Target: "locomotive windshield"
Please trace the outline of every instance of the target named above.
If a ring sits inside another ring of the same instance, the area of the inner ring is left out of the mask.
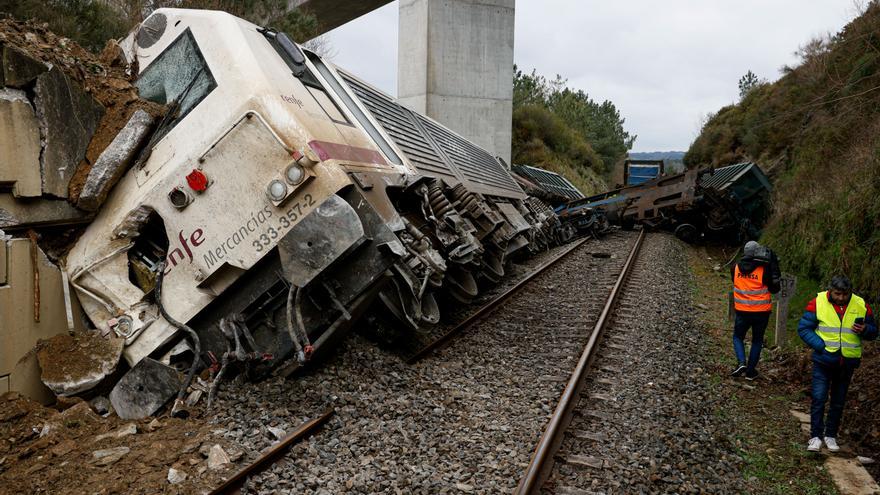
[[[142,98],[162,104],[173,104],[179,108],[171,108],[172,115],[164,121],[153,141],[157,141],[169,131],[211,92],[217,84],[190,30],[187,29],[159,55],[157,59],[142,72],[135,83]]]

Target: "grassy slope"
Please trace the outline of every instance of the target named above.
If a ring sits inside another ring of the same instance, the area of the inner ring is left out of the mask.
[[[803,307],[835,273],[845,273],[853,279],[857,291],[876,307],[880,304],[880,204],[880,4],[874,0],[861,15],[830,40],[809,43],[802,51],[803,63],[776,82],[753,89],[738,105],[722,108],[706,125],[684,159],[689,166],[711,163],[722,164],[745,158],[759,161],[774,183],[774,210],[762,240],[779,252],[784,270],[799,275],[797,294],[793,300],[789,326],[790,339],[799,341],[794,331]],[[862,368],[855,376],[844,420],[844,438],[859,442],[866,455],[880,454],[880,391],[870,376],[880,370],[880,358],[874,344],[867,344]]]
[[[774,181],[774,213],[763,237],[781,256],[785,269],[816,281],[828,280],[833,273],[842,272],[850,276],[862,294],[877,302],[880,295],[880,257],[880,90],[880,6],[876,2],[828,42],[811,44],[803,52],[804,64],[791,70],[777,82],[756,88],[737,105],[723,108],[706,124],[684,159],[689,166],[709,163],[722,164],[745,158],[758,160]]]

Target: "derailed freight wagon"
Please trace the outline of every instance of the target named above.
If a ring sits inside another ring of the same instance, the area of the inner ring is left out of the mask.
[[[613,190],[562,206],[555,210],[563,224],[585,211],[603,212],[610,222],[628,228],[638,223],[647,227],[670,230],[688,243],[704,238],[709,238],[735,243],[757,238],[769,214],[771,185],[766,176],[757,164],[746,162],[717,168],[692,169],[680,174],[664,176],[633,186]]]
[[[286,36],[220,12],[160,8],[121,44],[130,63],[140,71],[135,84],[144,98],[168,105],[169,109],[137,164],[120,180],[97,217],[67,255],[67,273],[87,315],[99,330],[125,339],[124,355],[129,364],[181,350],[181,330],[194,330],[203,352],[276,362],[294,352],[302,362],[349,326],[376,300],[404,325],[413,328],[439,321],[438,291],[466,303],[478,293],[478,278],[493,282],[503,276],[505,259],[516,251],[546,248],[551,209],[526,196],[498,159],[435,121],[400,106],[394,100],[296,45]]]

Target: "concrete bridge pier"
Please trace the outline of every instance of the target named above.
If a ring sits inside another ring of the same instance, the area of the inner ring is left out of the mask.
[[[398,98],[401,103],[440,122],[510,163],[512,115],[512,94],[515,0],[399,0]]]

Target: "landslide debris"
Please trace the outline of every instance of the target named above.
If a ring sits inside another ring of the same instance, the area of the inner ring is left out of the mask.
[[[165,107],[139,98],[137,90],[131,83],[137,68],[127,67],[120,46],[110,40],[101,55],[94,55],[69,39],[48,31],[46,25],[0,18],[0,45],[2,49],[3,73],[0,79],[8,87],[24,90],[34,102],[38,115],[42,115],[41,132],[44,149],[42,154],[50,160],[43,163],[45,185],[49,166],[64,166],[63,159],[70,156],[79,156],[80,160],[70,174],[61,176],[69,183],[51,187],[50,194],[67,198],[75,205],[92,165],[137,110],[143,110],[154,118],[162,115]],[[63,155],[56,161],[52,161],[57,155]]]

